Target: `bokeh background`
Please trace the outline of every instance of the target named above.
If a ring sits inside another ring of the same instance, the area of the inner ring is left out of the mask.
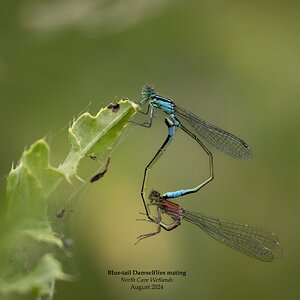
[[[14,1],[2,0],[0,4],[0,120],[1,151],[0,160],[1,194],[5,192],[5,179],[13,161],[17,162],[23,150],[40,137],[46,136],[52,148],[52,163],[57,166],[67,154],[67,127],[71,119],[85,109],[94,112],[115,99],[127,97],[135,101],[140,100],[140,90],[145,83],[152,83],[158,92],[205,119],[245,139],[253,149],[254,157],[252,161],[238,161],[212,149],[215,157],[215,180],[199,193],[177,201],[188,210],[204,212],[222,218],[269,228],[277,233],[284,249],[284,257],[272,263],[263,263],[244,256],[214,241],[191,224],[184,224],[175,231],[162,233],[135,246],[134,241],[138,235],[154,230],[154,224],[136,221],[143,207],[140,197],[140,188],[144,168],[166,136],[162,115],[158,115],[151,130],[130,125],[113,153],[109,171],[102,180],[92,185],[87,185],[73,196],[61,193],[67,200],[77,198],[70,206],[74,211],[67,216],[64,230],[74,239],[74,257],[65,264],[66,271],[72,269],[79,279],[76,283],[58,282],[55,299],[172,299],[299,299],[300,294],[299,179],[299,84],[300,66],[299,21],[300,3],[295,1],[245,1],[107,0]],[[208,175],[206,158],[196,144],[178,130],[176,139],[160,162],[153,170],[148,187],[164,192],[195,185]],[[108,269],[120,270],[137,269],[183,270],[187,272],[187,278],[177,277],[161,291],[133,291],[117,277],[107,276]]]

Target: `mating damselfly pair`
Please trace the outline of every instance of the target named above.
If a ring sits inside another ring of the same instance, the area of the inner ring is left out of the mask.
[[[197,192],[214,179],[213,160],[213,155],[201,140],[208,142],[208,143],[224,153],[236,158],[248,160],[252,158],[252,151],[248,144],[241,139],[230,133],[216,126],[206,122],[187,110],[179,107],[170,99],[157,95],[152,87],[146,86],[142,91],[142,99],[139,104],[147,106],[146,111],[139,111],[148,116],[147,122],[138,125],[146,127],[150,127],[152,123],[155,110],[162,110],[167,116],[165,120],[168,130],[168,135],[164,142],[155,155],[146,167],[144,173],[141,194],[147,216],[147,220],[157,224],[157,231],[139,236],[136,243],[144,239],[155,235],[160,232],[161,227],[168,231],[174,229],[180,225],[182,219],[196,225],[209,235],[218,241],[242,253],[262,261],[271,261],[282,256],[282,249],[275,234],[264,229],[242,224],[235,223],[208,216],[201,213],[193,213],[183,209],[182,207],[167,199],[178,198],[193,193]],[[177,128],[180,128],[199,144],[208,157],[209,167],[209,174],[208,178],[195,187],[166,193],[162,195],[156,191],[152,191],[147,199],[146,194],[146,186],[150,170],[159,160],[174,137]],[[162,214],[168,215],[174,221],[168,225],[162,219]],[[152,215],[149,206],[155,206],[157,212],[156,216]]]

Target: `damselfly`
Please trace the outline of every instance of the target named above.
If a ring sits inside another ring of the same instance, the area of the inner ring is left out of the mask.
[[[141,105],[148,104],[147,111],[143,114],[147,114],[149,117],[147,122],[141,125],[145,127],[149,127],[151,126],[155,109],[159,109],[166,113],[175,126],[180,128],[194,139],[201,138],[224,153],[240,159],[250,159],[252,156],[252,150],[246,142],[232,134],[214,125],[210,124],[199,118],[199,117],[185,109],[179,107],[170,99],[157,95],[152,87],[147,86],[143,88],[142,93],[143,97],[139,104]],[[190,125],[191,129],[189,129],[182,123],[185,121]]]
[[[246,142],[232,134],[224,130],[206,122],[187,110],[179,107],[171,100],[157,95],[152,87],[148,86],[145,86],[142,91],[143,98],[139,104],[142,105],[148,105],[146,112],[141,113],[148,115],[148,121],[140,125],[147,127],[151,126],[155,110],[159,109],[168,115],[169,119],[165,121],[168,127],[168,135],[165,141],[145,169],[141,193],[147,214],[150,219],[152,218],[146,206],[145,196],[147,176],[153,166],[159,159],[165,151],[167,147],[173,139],[175,133],[175,129],[179,127],[199,144],[208,156],[209,162],[209,177],[199,185],[192,189],[185,190],[185,194],[193,193],[198,191],[209,182],[213,180],[214,176],[213,167],[213,155],[206,146],[202,143],[201,139],[206,141],[224,153],[240,159],[249,159],[252,157],[252,153],[251,149]]]
[[[239,224],[223,220],[200,213],[190,212],[178,205],[166,199],[171,198],[176,198],[177,192],[172,192],[162,195],[156,191],[152,191],[149,196],[150,205],[155,205],[157,212],[157,218],[150,221],[157,224],[157,230],[151,233],[140,235],[137,239],[136,244],[143,239],[154,236],[160,232],[161,227],[169,231],[174,229],[180,225],[182,220],[189,222],[201,228],[206,233],[213,238],[218,241],[237,251],[249,256],[265,262],[270,262],[281,257],[283,253],[283,251],[275,234],[264,229],[255,227],[245,224]],[[173,222],[168,225],[162,224],[162,213],[170,216]]]

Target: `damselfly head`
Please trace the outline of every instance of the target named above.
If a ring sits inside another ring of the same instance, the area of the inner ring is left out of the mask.
[[[147,99],[152,95],[155,94],[153,87],[145,85],[147,86],[143,87],[142,92],[143,97]]]
[[[158,201],[160,199],[161,195],[158,191],[152,190],[149,195],[149,199],[151,203]]]

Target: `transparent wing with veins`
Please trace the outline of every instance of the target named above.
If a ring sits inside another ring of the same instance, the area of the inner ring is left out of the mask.
[[[194,114],[182,108],[175,106],[175,115],[178,117],[183,119],[187,121],[193,129],[194,133],[201,138],[202,138],[216,148],[224,153],[240,159],[252,159],[252,151],[248,144],[241,139],[230,133],[214,125],[208,123],[198,117]]]
[[[183,210],[182,215],[183,219],[198,226],[211,237],[220,242],[237,251],[265,262],[269,262],[282,256],[283,251],[275,234],[262,228],[258,228],[244,224],[239,224],[223,220],[198,213],[191,212]]]

